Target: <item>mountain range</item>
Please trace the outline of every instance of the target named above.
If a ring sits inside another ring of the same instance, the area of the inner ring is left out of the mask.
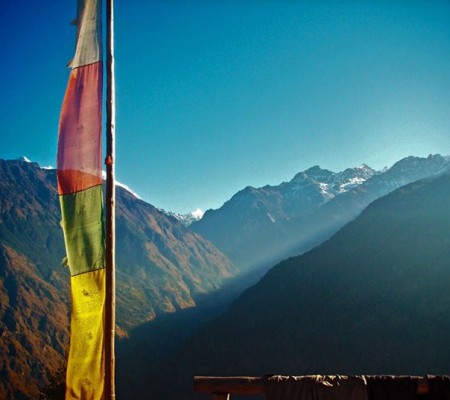
[[[444,174],[449,168],[449,158],[436,155],[426,158],[409,157],[380,172],[363,165],[337,173],[314,167],[298,174],[289,182],[261,188],[244,188],[218,210],[209,210],[199,222],[188,223],[141,200],[123,186],[117,186],[117,310],[118,356],[122,367],[117,379],[122,398],[145,398],[149,374],[159,381],[151,386],[161,390],[159,398],[176,398],[169,395],[175,385],[189,393],[191,373],[257,373],[259,366],[271,367],[271,372],[284,373],[300,361],[292,343],[323,344],[324,334],[314,341],[311,335],[335,329],[331,322],[339,325],[338,314],[361,317],[360,302],[373,308],[373,318],[363,319],[362,326],[338,328],[334,344],[345,350],[342,335],[367,329],[377,332],[379,321],[403,320],[396,307],[390,276],[394,270],[393,282],[407,282],[407,292],[427,297],[420,282],[407,278],[401,265],[428,260],[446,280],[441,262],[444,231],[445,208],[441,202],[447,193],[445,176],[396,189],[419,179]],[[65,253],[61,230],[55,171],[26,160],[0,160],[0,338],[0,399],[38,398],[43,389],[62,377],[68,344],[69,304],[69,273],[60,263]],[[300,257],[291,258],[276,266],[256,285],[245,292],[223,316],[210,322],[253,281],[245,275],[253,270],[260,274],[288,255],[302,254],[325,241],[322,245]],[[341,273],[352,278],[355,311],[343,294]],[[372,277],[375,269],[389,281],[378,305],[374,300],[385,283]],[[311,360],[319,354],[310,352],[299,365],[315,368]],[[441,297],[432,297],[440,309],[429,315],[437,316],[446,306]],[[420,198],[425,198],[435,211],[434,220],[429,215]],[[266,358],[254,357],[260,346],[269,346]],[[282,364],[290,348],[294,348],[291,364]],[[339,364],[321,364],[318,360],[319,373]],[[431,334],[443,334],[427,319]],[[432,348],[430,360],[443,367]],[[372,304],[363,296],[366,290],[374,295]],[[415,221],[412,214],[418,210],[424,219]],[[418,275],[428,287],[435,287],[423,275]],[[311,323],[296,324],[304,314]],[[281,348],[279,358],[268,342]],[[336,303],[323,301],[336,294]],[[421,316],[426,317],[426,307],[421,304]],[[336,359],[344,356],[341,350],[336,350]],[[420,246],[418,237],[431,245]],[[376,286],[367,288],[365,278]],[[356,351],[348,356],[357,361]],[[435,232],[433,223],[442,223]],[[412,222],[411,228],[400,217]],[[382,333],[380,342],[390,335]],[[170,374],[172,382],[164,380]]]
[[[291,181],[275,186],[266,186],[259,188],[248,187],[237,193],[219,209],[206,211],[202,219],[191,224],[191,228],[212,242],[236,263],[241,270],[250,270],[262,266],[269,267],[285,258],[303,253],[327,239],[344,225],[352,220],[371,202],[408,183],[440,173],[450,168],[450,158],[431,154],[428,158],[408,157],[381,171],[376,171],[364,164],[355,168],[350,168],[337,173],[315,166],[297,174]]]

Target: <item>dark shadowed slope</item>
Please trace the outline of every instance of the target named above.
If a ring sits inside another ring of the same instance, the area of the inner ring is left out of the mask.
[[[184,398],[189,398],[192,375],[261,375],[273,373],[290,374],[320,373],[365,374],[445,374],[450,372],[450,200],[450,174],[410,184],[371,204],[357,219],[346,226],[325,243],[302,256],[289,259],[276,266],[256,285],[245,292],[222,317],[203,329],[190,341],[168,369],[179,373],[179,386]],[[181,393],[174,390],[166,398],[174,398]]]

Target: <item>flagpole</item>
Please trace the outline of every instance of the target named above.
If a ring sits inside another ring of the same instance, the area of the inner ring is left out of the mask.
[[[115,163],[115,90],[114,67],[114,21],[113,0],[106,0],[106,20],[107,26],[106,33],[107,37],[106,78],[106,113],[106,170],[107,174],[106,181],[106,277],[105,324],[105,399],[115,399],[115,289]]]

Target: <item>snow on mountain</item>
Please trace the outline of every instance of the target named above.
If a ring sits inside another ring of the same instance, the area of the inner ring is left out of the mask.
[[[360,185],[373,176],[379,173],[365,164],[352,168],[348,168],[343,171],[337,173],[321,168],[317,165],[295,175],[291,182],[280,184],[280,188],[284,187],[284,193],[291,195],[295,195],[299,192],[302,196],[309,185],[312,190],[317,189],[322,196],[325,202],[332,199],[338,195],[354,188]]]
[[[124,189],[134,196],[135,197],[140,200],[142,200],[142,198],[134,191],[128,186],[116,180],[115,181],[115,185],[120,187]],[[106,180],[106,171],[102,170],[102,179],[105,180]]]
[[[199,209],[199,208],[195,210],[190,213],[194,218],[201,219],[203,217],[204,213],[205,212],[201,210],[202,209]]]
[[[20,161],[28,163],[35,163],[27,157],[25,156],[21,156],[16,159],[19,161]],[[39,168],[46,170],[51,170],[56,169],[52,166],[45,166]]]
[[[116,186],[118,186],[124,189],[130,193],[135,197],[140,200],[142,200],[142,198],[134,191],[131,188],[124,184],[118,181],[115,181]]]
[[[198,221],[203,217],[204,213],[201,209],[197,209],[193,211],[186,214],[181,214],[173,212],[160,210],[166,214],[175,218],[182,223],[186,227],[192,224],[193,222]]]
[[[359,185],[365,182],[366,180],[379,173],[371,168],[365,164],[363,164],[354,168],[348,168],[341,172],[336,174],[336,181],[335,186],[337,190],[337,194],[343,193],[354,188]]]

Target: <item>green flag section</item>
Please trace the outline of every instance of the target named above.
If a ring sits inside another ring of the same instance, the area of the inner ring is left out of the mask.
[[[62,217],[61,225],[63,226],[68,263],[70,270],[72,276],[98,269],[104,268],[105,260],[103,213],[102,205],[103,201],[103,195],[102,186],[100,185],[76,193],[60,196],[60,201]]]
[[[58,189],[62,218],[61,225],[63,229],[68,263],[71,275],[71,325],[70,348],[66,377],[66,400],[99,400],[104,398],[105,362],[104,330],[105,310],[105,238],[103,217],[102,170],[102,105],[103,65],[101,60],[102,40],[101,18],[102,20],[101,0],[77,0],[77,37],[76,50],[60,116],[57,163]]]

